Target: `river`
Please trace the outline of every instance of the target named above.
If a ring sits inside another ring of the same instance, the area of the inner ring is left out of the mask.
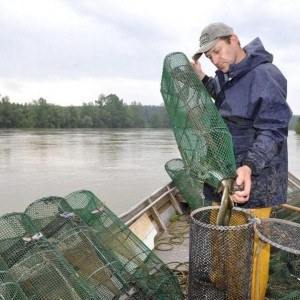
[[[16,211],[23,211],[32,202],[43,197],[52,196],[65,196],[72,192],[84,189],[90,190],[95,194],[113,211],[117,214],[122,213],[171,180],[163,167],[168,160],[180,157],[172,131],[168,129],[110,129],[106,130],[80,129],[63,129],[27,130],[1,129],[0,134],[1,141],[0,148],[0,214]],[[290,131],[288,140],[289,146],[289,170],[300,178],[300,136]]]

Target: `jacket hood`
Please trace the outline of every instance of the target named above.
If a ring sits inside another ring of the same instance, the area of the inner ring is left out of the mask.
[[[252,58],[252,57],[258,60],[263,62],[267,62],[272,63],[273,61],[273,55],[265,50],[265,49],[260,39],[258,37],[244,47],[244,49],[246,53],[247,54],[246,59]]]
[[[243,48],[246,53],[246,57],[240,62],[229,67],[229,77],[233,78],[235,77],[239,77],[246,73],[258,65],[265,63],[272,63],[273,61],[273,55],[266,51],[260,39],[259,38],[255,38],[255,39]]]

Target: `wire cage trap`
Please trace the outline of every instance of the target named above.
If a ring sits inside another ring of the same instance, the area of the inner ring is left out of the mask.
[[[190,176],[189,171],[185,166],[183,160],[179,158],[168,161],[165,165],[165,169],[168,174],[175,184],[187,202],[190,208],[193,209],[199,208],[203,206],[208,205],[207,201],[205,201],[203,193],[203,183],[198,179],[193,178],[195,177]]]
[[[28,299],[24,292],[23,291],[20,285],[13,277],[7,265],[0,255],[0,299],[5,300],[5,299],[18,300],[23,300]]]
[[[217,226],[216,221],[219,210],[218,207],[209,206],[197,209],[191,213],[190,230],[190,248],[189,259],[190,263],[189,272],[189,290],[188,294],[190,300],[196,299],[215,300],[245,300],[250,299],[251,289],[251,276],[253,256],[253,245],[254,233],[253,224],[248,220],[255,216],[246,210],[234,207],[229,226]]]
[[[12,278],[20,285],[26,296],[30,299],[48,300],[53,299],[98,299],[96,295],[84,282],[79,280],[74,270],[63,257],[55,246],[50,244],[41,233],[38,228],[34,226],[29,217],[23,213],[13,213],[4,215],[0,219],[0,253],[2,258],[10,270]]]
[[[84,223],[94,229],[97,233],[97,235],[102,242],[114,255],[120,262],[125,270],[130,274],[130,280],[136,283],[139,288],[145,293],[145,299],[183,299],[183,295],[177,279],[175,275],[130,229],[90,191],[84,190],[72,193],[65,198],[67,202],[72,208],[75,213],[84,221]]]
[[[178,147],[185,165],[189,169],[190,175],[218,189],[221,181],[226,178],[235,178],[235,171],[236,167],[231,136],[227,127],[202,82],[192,67],[190,62],[184,54],[180,52],[174,52],[165,57],[161,82],[161,92]]]
[[[106,248],[98,237],[93,229],[84,224],[77,215],[73,211],[64,198],[58,197],[47,197],[36,201],[29,205],[25,212],[31,217],[33,223],[40,228],[42,233],[47,237],[50,242],[56,245],[65,258],[76,271],[78,276],[87,282],[92,286],[99,299],[140,299],[144,297],[140,290],[135,286],[133,282],[129,282],[129,274],[108,248]]]
[[[300,224],[286,220],[274,218],[266,218],[268,219],[263,219],[257,224],[255,224],[255,231],[262,243],[267,243],[271,245],[271,254],[268,286],[266,295],[267,299],[296,300],[300,299]]]

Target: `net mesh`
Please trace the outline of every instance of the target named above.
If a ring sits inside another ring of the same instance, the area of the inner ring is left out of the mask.
[[[48,242],[34,225],[26,214],[22,213],[14,213],[5,215],[0,218],[0,253],[3,260],[10,270],[11,277],[19,284],[26,295],[30,299],[96,299],[96,295],[92,291],[85,283],[79,280],[74,270],[67,262],[59,252],[56,247]],[[22,299],[22,293],[21,296],[17,299]]]
[[[0,285],[0,299],[6,299],[19,300],[28,299],[24,293],[20,285],[13,277],[7,265],[0,255]]]
[[[179,52],[175,52],[166,56],[164,63],[161,84],[161,92],[180,152],[185,165],[189,170],[192,176],[217,188],[224,178],[235,178],[235,162],[231,136],[225,123],[219,114],[213,102],[206,89],[192,67],[190,62],[184,54]]]
[[[266,296],[270,299],[278,299],[291,300],[300,299],[300,224],[282,219],[272,218],[262,219],[260,224],[256,224],[255,227],[256,232],[261,240],[271,245],[271,255],[268,286]]]
[[[26,214],[30,216],[32,221],[48,239],[49,241],[57,246],[60,252],[68,262],[76,271],[78,276],[89,283],[93,288],[98,296],[98,299],[113,299],[127,296],[126,299],[141,299],[145,295],[130,280],[130,274],[124,270],[122,265],[109,249],[107,249],[101,240],[93,229],[85,225],[75,214],[64,198],[58,197],[48,197],[33,202],[26,210]]]
[[[168,174],[187,202],[190,208],[193,209],[199,208],[203,206],[209,205],[208,201],[206,201],[203,192],[203,183],[198,179],[193,178],[195,177],[190,176],[189,171],[185,166],[183,160],[178,158],[179,159],[173,159],[169,161],[165,164],[165,168]]]
[[[84,223],[94,229],[102,243],[109,249],[120,262],[122,266],[130,275],[130,280],[136,283],[145,294],[145,298],[158,299],[183,299],[183,295],[176,277],[148,247],[138,239],[132,231],[91,192],[82,190],[77,192],[72,193],[66,197],[66,200],[79,217],[84,221]]]
[[[245,210],[238,208],[234,208],[232,214],[229,226],[217,226],[216,221],[219,209],[218,207],[203,207],[192,212],[190,226],[190,252],[189,257],[190,261],[189,274],[189,299],[205,299],[218,300],[229,299],[233,300],[240,299],[250,299],[251,287],[251,277],[253,254],[253,244],[254,232],[253,227],[248,219],[254,216]]]
[[[129,228],[102,203],[94,194],[88,191],[80,191],[70,194],[67,198],[57,197],[49,197],[40,199],[30,204],[24,213],[12,213],[0,217],[0,299],[37,299],[41,300],[64,299],[117,299],[121,300],[132,299],[184,299],[178,280],[174,273],[149,249],[131,232]]]

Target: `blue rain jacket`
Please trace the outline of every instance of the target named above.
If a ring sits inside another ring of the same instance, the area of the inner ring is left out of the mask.
[[[226,75],[217,69],[215,78],[205,77],[202,81],[215,100],[216,106],[227,125],[232,137],[237,168],[243,165],[248,165],[252,170],[252,185],[249,201],[241,206],[245,208],[258,208],[275,206],[286,202],[287,196],[288,170],[287,138],[288,134],[288,124],[292,114],[286,101],[287,91],[287,82],[285,78],[276,66],[272,64],[273,56],[265,50],[260,39],[256,38],[244,48],[247,56],[237,64],[231,65]],[[207,199],[220,202],[220,198],[209,186],[205,185],[204,193]]]

